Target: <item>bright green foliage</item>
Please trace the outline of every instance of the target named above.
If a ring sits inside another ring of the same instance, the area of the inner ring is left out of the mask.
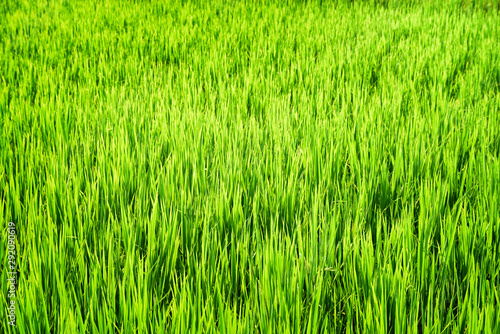
[[[493,1],[443,1],[440,5],[402,1],[333,2],[223,1],[197,2],[57,1],[2,1],[0,7],[0,285],[0,332],[10,332],[6,316],[6,277],[7,222],[16,222],[18,247],[17,332],[24,333],[370,333],[499,333],[500,323],[500,19]]]

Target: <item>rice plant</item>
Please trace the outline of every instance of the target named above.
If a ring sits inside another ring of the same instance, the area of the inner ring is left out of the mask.
[[[499,333],[500,329],[500,26],[498,1],[286,1],[77,1],[0,1],[0,333]]]

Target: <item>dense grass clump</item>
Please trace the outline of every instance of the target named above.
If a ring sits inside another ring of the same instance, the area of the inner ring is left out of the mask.
[[[500,325],[500,23],[496,3],[489,1],[447,1],[440,3],[399,1],[291,2],[187,1],[180,2],[104,1],[56,1],[40,2],[3,1],[0,10],[0,276],[0,332],[41,333],[341,333],[499,333]],[[7,222],[16,224],[17,258],[16,329],[8,324]]]

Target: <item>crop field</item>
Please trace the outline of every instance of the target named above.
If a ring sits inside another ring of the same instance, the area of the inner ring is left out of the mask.
[[[500,333],[500,6],[492,1],[285,1],[197,1],[20,1],[0,1],[0,333]]]

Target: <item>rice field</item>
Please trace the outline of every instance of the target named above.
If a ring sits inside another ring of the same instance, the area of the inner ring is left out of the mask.
[[[0,333],[500,333],[500,21],[498,4],[491,1],[282,1],[25,1],[0,1]]]

